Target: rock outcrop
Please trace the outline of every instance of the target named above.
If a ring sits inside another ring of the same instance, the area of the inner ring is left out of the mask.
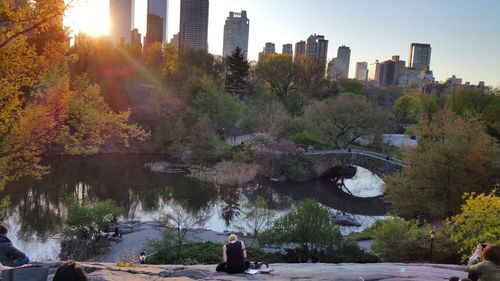
[[[91,281],[133,281],[194,280],[222,280],[226,281],[233,280],[316,280],[342,281],[354,281],[367,280],[390,281],[417,280],[421,281],[446,280],[453,276],[465,278],[467,274],[463,266],[435,264],[411,264],[389,263],[359,264],[330,264],[316,263],[294,264],[270,264],[274,271],[270,274],[235,274],[231,275],[224,273],[215,272],[215,265],[198,265],[190,266],[168,265],[139,265],[132,267],[120,268],[110,263],[81,263]],[[53,266],[48,280],[52,280],[55,270]]]

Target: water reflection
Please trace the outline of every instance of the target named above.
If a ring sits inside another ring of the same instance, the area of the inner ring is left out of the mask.
[[[243,206],[248,202],[252,202],[259,196],[264,197],[272,208],[283,213],[298,202],[308,198],[314,198],[326,206],[342,212],[359,215],[361,223],[366,216],[380,216],[386,213],[387,208],[380,198],[358,198],[342,192],[330,183],[320,180],[308,183],[286,184],[265,183],[239,188],[220,188],[180,174],[171,175],[151,172],[144,168],[144,163],[160,160],[160,156],[140,155],[103,155],[87,157],[58,157],[50,160],[51,173],[40,180],[24,179],[8,186],[0,193],[0,197],[9,196],[11,203],[7,211],[6,221],[11,229],[10,237],[23,250],[27,250],[33,259],[43,259],[56,258],[60,248],[58,244],[67,210],[65,197],[73,196],[79,199],[94,202],[112,199],[125,210],[123,219],[156,220],[174,203],[179,205],[186,211],[194,214],[201,212],[212,213],[205,227],[213,230],[222,231],[231,225],[231,221],[239,215]]]

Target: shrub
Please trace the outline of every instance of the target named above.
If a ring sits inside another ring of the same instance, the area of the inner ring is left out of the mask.
[[[146,245],[147,253],[155,253],[145,262],[152,264],[182,264],[186,265],[195,264],[215,264],[222,261],[222,245],[210,242],[188,243],[179,245],[175,243],[173,236],[169,231],[165,231],[161,240],[149,240]]]
[[[411,262],[416,261],[420,262],[426,260],[428,258],[429,250],[429,232],[428,228],[420,229],[417,221],[405,221],[403,218],[393,217],[387,220],[380,220],[376,222],[373,240],[372,248],[373,252],[379,256],[383,261],[392,262]]]
[[[338,226],[334,224],[327,209],[313,199],[308,199],[297,206],[281,218],[275,221],[271,229],[263,233],[260,237],[265,241],[283,243],[297,243],[299,246],[299,251],[303,251],[304,255],[304,259],[318,256],[318,253],[323,252],[329,247],[337,247],[341,241],[342,237]]]
[[[290,136],[290,140],[292,140],[297,146],[306,147],[312,146],[316,148],[322,147],[324,144],[322,137],[317,134],[310,132],[306,131],[302,131],[302,132],[297,133]]]
[[[79,203],[76,199],[70,199],[68,207],[68,215],[66,223],[75,235],[79,238],[87,239],[96,238],[99,233],[105,230],[108,225],[117,221],[117,217],[123,214],[124,210],[115,204],[111,199],[93,204],[86,202]]]
[[[465,259],[470,254],[478,243],[485,243],[500,244],[500,197],[495,194],[495,189],[489,194],[485,194],[465,193],[463,198],[467,200],[461,207],[461,212],[457,215],[449,219],[446,224],[451,233],[451,241],[461,244],[459,251]]]

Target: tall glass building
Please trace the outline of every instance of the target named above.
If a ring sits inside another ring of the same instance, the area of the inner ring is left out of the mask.
[[[181,0],[180,11],[179,45],[179,49],[191,48],[208,51],[208,26],[209,4],[209,0]]]
[[[145,48],[156,42],[163,43],[167,41],[168,35],[168,0],[148,0],[147,5],[147,30],[145,42]]]
[[[235,50],[238,46],[242,51],[246,59],[248,51],[249,31],[249,20],[247,16],[247,12],[244,10],[240,12],[242,13],[230,12],[228,17],[226,19],[224,27],[223,50],[223,57],[230,56]]]
[[[430,68],[431,51],[431,47],[430,44],[415,43],[411,43],[410,47],[409,56],[409,62],[408,66],[412,68],[421,69],[428,67]]]
[[[111,24],[110,36],[114,44],[127,44],[131,43],[131,32],[133,28],[134,22],[134,0],[110,0],[110,26]]]

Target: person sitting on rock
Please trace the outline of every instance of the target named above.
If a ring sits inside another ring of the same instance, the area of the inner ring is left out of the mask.
[[[223,262],[218,265],[216,269],[218,271],[224,271],[228,273],[243,273],[249,268],[250,264],[249,262],[244,260],[247,256],[245,245],[242,241],[238,241],[236,234],[230,234],[228,237],[228,243],[223,246]]]
[[[471,257],[467,266],[467,270],[471,273],[475,273],[478,277],[477,281],[500,281],[500,247],[495,245],[487,244],[479,244],[476,248],[475,252]],[[479,262],[480,257],[484,259],[483,261]]]
[[[88,279],[85,274],[85,273],[82,268],[77,265],[74,261],[70,260],[67,260],[62,266],[58,268],[53,279],[53,281],[88,281]]]
[[[26,254],[14,247],[11,241],[7,236],[8,230],[7,226],[1,223],[0,228],[0,263],[6,266],[16,267],[24,265],[29,263],[29,259]]]

